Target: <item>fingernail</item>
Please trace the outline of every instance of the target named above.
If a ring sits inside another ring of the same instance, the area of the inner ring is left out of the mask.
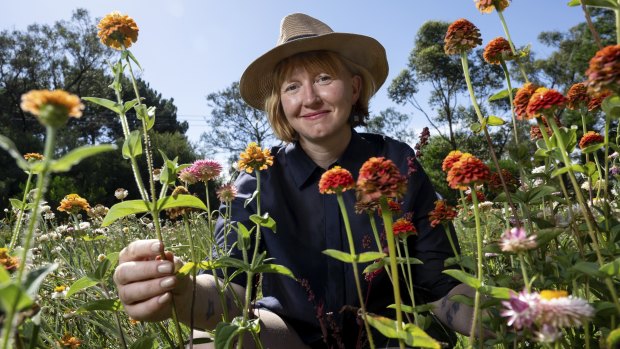
[[[158,298],[158,303],[161,304],[167,303],[170,299],[170,296],[171,298],[169,291]]]
[[[161,244],[160,242],[156,242],[151,245],[151,250],[154,252],[159,252],[161,248]]]
[[[163,279],[160,283],[160,287],[161,287],[165,289],[173,287],[176,281],[176,278],[174,277],[170,277]]]
[[[158,272],[162,273],[169,274],[173,272],[173,267],[172,263],[170,263],[166,262],[166,263],[159,264],[157,267]]]

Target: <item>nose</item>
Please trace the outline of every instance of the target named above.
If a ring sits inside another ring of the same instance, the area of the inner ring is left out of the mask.
[[[311,83],[310,84],[309,83],[305,89],[304,87],[304,94],[303,99],[305,107],[306,106],[313,106],[321,103],[321,100],[319,95],[315,89],[315,85]]]

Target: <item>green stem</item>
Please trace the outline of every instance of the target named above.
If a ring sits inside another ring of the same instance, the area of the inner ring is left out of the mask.
[[[39,205],[46,191],[48,182],[49,168],[51,164],[54,153],[54,149],[56,137],[56,128],[50,126],[46,126],[46,139],[44,151],[43,168],[37,176],[36,192],[28,228],[23,244],[23,248],[17,273],[14,283],[17,287],[17,293],[10,308],[6,310],[6,317],[3,322],[2,349],[8,348],[10,338],[18,302],[21,297],[25,268],[27,264],[28,253],[34,233],[36,227],[38,223],[39,215]]]
[[[476,193],[475,184],[470,186],[474,212],[476,232],[477,260],[477,279],[479,284],[483,285],[482,246],[482,239],[480,215],[477,196]],[[480,292],[478,287],[476,290],[474,302],[474,312],[470,334],[470,347],[473,347],[475,339],[476,329],[478,321],[477,321],[480,316]],[[482,333],[481,331],[477,333]]]
[[[196,255],[194,243],[189,224],[189,221],[187,217],[187,213],[183,213],[183,219],[184,227],[189,244],[191,257],[194,264],[192,268],[192,294],[190,306],[190,329],[194,329],[194,308],[196,296],[196,281],[197,270],[196,263],[199,263]],[[189,349],[193,348],[193,336],[190,336],[189,341]],[[218,279],[215,276],[214,279]]]
[[[409,260],[409,252],[408,248],[407,237],[402,238],[403,243],[405,252],[406,261],[405,264],[407,265],[408,285],[410,296],[412,302],[412,306],[414,310],[414,322],[416,326],[419,326],[418,319],[418,314],[415,309],[416,305],[413,285],[414,285],[413,281],[411,264]]]
[[[616,30],[616,34],[617,44],[620,44],[620,9],[617,8],[614,10],[615,14]],[[618,0],[618,4],[620,8],[620,0]]]
[[[527,291],[530,292],[531,287],[526,268],[525,261],[524,257],[522,253],[519,253],[518,255],[521,269],[524,280],[524,283]]]
[[[505,77],[507,83],[509,100],[512,117],[513,128],[514,136],[515,143],[518,148],[519,144],[518,129],[517,127],[516,118],[515,112],[513,107],[512,109],[513,103],[513,99],[511,82],[509,72],[507,67],[506,64],[503,59],[500,62],[502,69],[504,73]]]
[[[396,311],[397,332],[402,332],[403,327],[402,306],[401,308],[402,301],[400,291],[396,255],[396,250],[393,231],[392,220],[392,215],[386,198],[382,196],[380,199],[381,210],[388,247],[390,264],[390,268],[392,279]],[[399,347],[403,349],[405,348],[405,344],[403,340],[399,338]]]
[[[510,35],[507,24],[503,15],[503,12],[498,10],[497,12],[503,27],[508,42],[512,51],[513,55],[518,56],[515,60],[522,74],[523,78],[526,83],[529,83],[529,80],[521,63],[519,58],[515,47]]]
[[[442,223],[445,233],[446,231],[447,237],[455,257],[462,271],[465,272],[464,268],[461,263],[461,257],[457,250],[451,235],[451,232],[450,227],[448,223]]]
[[[605,122],[604,140],[605,150],[605,155],[604,159],[605,163],[604,174],[604,189],[603,198],[604,196],[603,204],[605,228],[606,233],[610,231],[609,222],[609,187],[609,156],[610,142],[609,138],[611,119],[610,115],[606,115]],[[600,166],[597,160],[597,163],[600,172]],[[617,16],[620,12],[620,11],[616,11]],[[620,25],[620,23],[617,24]],[[619,125],[620,128],[620,122]]]
[[[12,252],[14,248],[21,230],[22,222],[25,209],[26,211],[28,193],[29,193],[32,181],[33,171],[29,170],[25,188],[22,200],[22,204],[20,210],[12,236],[10,242],[8,250],[10,252]]]
[[[337,199],[346,230],[350,253],[353,260],[352,264],[355,282],[363,318],[366,331],[370,347],[374,349],[375,346],[370,326],[367,319],[367,313],[364,299],[359,279],[360,277],[356,260],[357,258],[353,237],[350,226],[347,210],[341,193],[337,193]]]

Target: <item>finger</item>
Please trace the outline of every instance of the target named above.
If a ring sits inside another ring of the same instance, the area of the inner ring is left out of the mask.
[[[168,276],[166,277],[137,282],[124,285],[118,289],[119,297],[124,304],[131,304],[143,302],[151,298],[162,295],[168,291],[171,291],[178,283],[175,276]]]
[[[141,240],[135,241],[131,243],[120,252],[119,257],[119,263],[123,263],[129,261],[152,259],[156,258],[160,253],[163,248],[162,244],[156,239],[151,239],[149,240]]]
[[[161,321],[170,317],[171,311],[171,303],[170,301],[171,297],[170,293],[165,293],[165,294],[151,298],[139,303],[126,305],[125,304],[124,308],[128,315],[133,319],[141,321]]]
[[[148,261],[129,261],[118,265],[115,270],[113,278],[117,285],[124,285],[145,280],[159,278],[172,275],[176,266],[171,262],[166,260],[150,260]]]

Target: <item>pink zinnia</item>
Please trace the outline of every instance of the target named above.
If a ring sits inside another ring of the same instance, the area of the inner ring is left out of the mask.
[[[180,180],[188,184],[195,184],[198,180],[198,179],[195,174],[191,171],[191,167],[187,167],[179,172],[178,177]]]
[[[536,235],[527,236],[526,231],[522,228],[513,228],[506,231],[502,234],[500,244],[502,251],[507,252],[512,252],[517,253],[525,251],[536,248]]]
[[[196,178],[200,181],[206,182],[214,179],[218,177],[222,171],[222,167],[217,161],[209,159],[195,161],[189,169]]]

